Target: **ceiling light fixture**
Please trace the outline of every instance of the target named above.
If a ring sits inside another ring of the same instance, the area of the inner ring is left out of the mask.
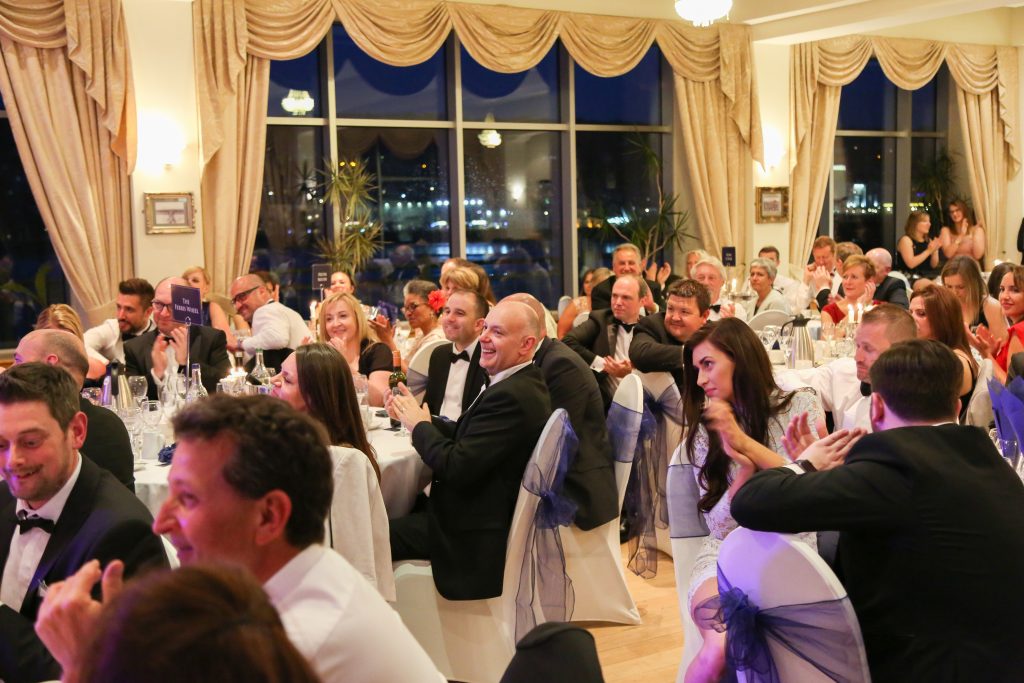
[[[723,18],[727,18],[732,6],[732,0],[676,0],[675,9],[678,15],[698,27],[708,27],[715,21]]]

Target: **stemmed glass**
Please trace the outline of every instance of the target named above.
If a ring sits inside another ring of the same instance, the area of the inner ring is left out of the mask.
[[[142,402],[146,400],[148,389],[148,381],[146,377],[142,375],[134,375],[128,377],[128,386],[136,404],[141,406]]]
[[[780,331],[780,327],[776,325],[765,325],[761,330],[759,336],[761,341],[769,353],[772,350],[779,337]]]
[[[130,436],[131,448],[135,461],[141,460],[142,440],[142,410],[136,403],[129,406],[120,408],[116,411],[125,426]]]
[[[159,426],[163,412],[163,407],[159,401],[151,400],[141,402],[142,419],[145,425],[152,431]]]

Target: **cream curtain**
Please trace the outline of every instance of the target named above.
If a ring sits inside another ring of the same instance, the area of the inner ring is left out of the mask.
[[[221,283],[247,269],[258,217],[263,160],[261,149],[247,151],[245,183],[218,177],[226,173],[238,177],[244,147],[227,144],[232,139],[254,143],[258,134],[251,127],[265,128],[267,76],[244,66],[255,59],[294,59],[314,49],[335,21],[340,21],[357,45],[375,59],[399,67],[423,62],[437,52],[453,29],[471,56],[488,69],[511,74],[536,66],[558,38],[582,67],[599,76],[618,76],[634,68],[655,40],[674,71],[678,94],[676,116],[694,126],[685,145],[703,195],[714,188],[715,200],[702,196],[696,216],[706,243],[743,245],[751,189],[735,182],[745,160],[762,158],[762,143],[748,30],[744,27],[722,26],[700,30],[676,22],[584,15],[541,10],[425,0],[253,0],[225,3],[218,0],[197,0],[194,9],[204,169],[202,184],[204,229],[207,245],[216,244],[221,249],[215,257],[207,250],[207,266]]]
[[[916,90],[931,80],[944,61],[947,65],[956,87],[973,202],[980,223],[986,228],[988,243],[986,253],[991,256],[1001,252],[1006,232],[1005,199],[1007,181],[1015,175],[1020,165],[1017,137],[1019,88],[1015,48],[949,44],[920,40],[851,36],[837,39],[794,46],[792,50],[791,127],[791,229],[790,248],[793,260],[809,253],[816,232],[832,162],[841,88],[856,79],[871,56],[876,56],[886,76],[901,89]]]
[[[132,274],[129,174],[134,163],[136,141],[134,100],[127,38],[120,0],[0,0],[0,85],[16,144],[37,204],[65,274],[84,307],[88,325],[111,315],[118,282]]]

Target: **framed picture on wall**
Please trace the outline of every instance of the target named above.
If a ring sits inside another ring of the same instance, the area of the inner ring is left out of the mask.
[[[193,198],[192,193],[144,193],[144,209],[147,234],[195,233]]]
[[[788,187],[756,187],[756,223],[774,223],[785,222],[789,221]]]

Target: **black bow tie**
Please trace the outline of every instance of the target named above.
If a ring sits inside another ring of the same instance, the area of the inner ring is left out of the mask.
[[[714,304],[710,306],[710,310],[711,310],[716,313],[719,313],[721,309],[721,304]]]
[[[15,519],[15,523],[22,534],[26,533],[33,529],[40,529],[48,534],[52,534],[56,523],[52,520],[39,517],[38,516],[28,517],[23,510]]]
[[[469,362],[470,358],[466,350],[463,350],[462,352],[452,355],[450,360],[451,364],[455,364],[457,361],[461,360]]]
[[[122,336],[122,341],[125,342],[129,341],[132,339],[136,338],[139,334],[131,333],[123,333]]]
[[[860,391],[861,395],[865,397],[870,396],[872,392],[871,385],[866,382],[860,382]]]
[[[636,323],[626,323],[616,318],[613,318],[613,323],[617,326],[623,329],[628,332],[632,332],[633,328],[635,327]]]

